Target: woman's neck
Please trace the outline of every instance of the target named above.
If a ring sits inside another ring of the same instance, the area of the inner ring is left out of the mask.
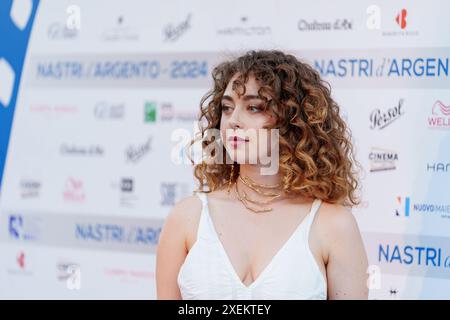
[[[282,178],[281,174],[278,173],[274,175],[263,175],[261,172],[261,167],[257,165],[247,164],[240,164],[240,176],[244,178],[245,177],[249,178],[255,182],[259,184],[268,185],[273,185],[280,184],[280,187],[282,182]],[[281,187],[278,189],[281,190]]]

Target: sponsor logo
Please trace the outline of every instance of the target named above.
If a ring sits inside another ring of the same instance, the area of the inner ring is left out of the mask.
[[[96,157],[103,157],[104,155],[104,151],[103,147],[99,145],[81,146],[62,144],[60,148],[60,151],[61,155],[65,156]]]
[[[131,284],[147,280],[151,280],[155,279],[155,273],[151,271],[145,270],[141,270],[125,269],[117,267],[108,267],[103,269],[105,275],[117,280],[121,283],[131,283]]]
[[[161,200],[160,205],[165,206],[174,206],[177,201],[181,198],[189,194],[189,187],[187,184],[172,182],[162,182],[160,188],[161,196]]]
[[[431,109],[431,116],[428,117],[428,127],[434,129],[449,129],[450,127],[450,105],[445,105],[442,101],[438,100],[433,104],[433,105]]]
[[[39,197],[41,188],[41,182],[37,180],[29,179],[22,179],[20,182],[20,196],[22,199],[26,199],[35,198]]]
[[[96,103],[94,107],[94,115],[96,119],[121,119],[124,117],[125,107],[124,103],[117,103],[115,104],[104,101],[99,101],[101,102]]]
[[[139,35],[137,31],[133,28],[126,25],[124,16],[121,15],[116,18],[116,22],[114,27],[109,28],[104,31],[101,36],[101,39],[105,41],[132,41],[139,40]]]
[[[151,151],[151,147],[152,137],[149,137],[143,144],[136,146],[130,145],[132,146],[128,146],[125,152],[126,161],[128,162],[135,163],[139,162],[143,157]]]
[[[164,41],[168,41],[173,42],[177,40],[191,28],[191,20],[192,14],[188,14],[185,20],[184,20],[176,25],[169,24],[164,27],[163,34]]]
[[[20,252],[18,256],[17,257],[17,261],[16,259],[18,266],[21,268],[19,269],[24,269],[25,267],[25,254],[24,252]]]
[[[406,27],[406,21],[407,11],[406,9],[402,9],[400,13],[397,15],[395,20],[398,25],[399,25],[401,29],[405,29]]]
[[[68,28],[66,24],[57,22],[55,22],[50,25],[47,32],[49,39],[54,40],[66,40],[75,39],[78,35],[78,30],[76,29],[72,29]]]
[[[160,112],[161,110],[160,118],[161,116],[161,121],[172,121],[174,120],[182,122],[183,121],[187,121],[191,122],[197,120],[198,117],[196,112],[195,112],[190,109],[184,110],[185,111],[176,110],[172,103],[162,103],[160,106]]]
[[[121,183],[121,192],[125,193],[129,193],[133,192],[133,179],[131,178],[122,178]]]
[[[343,18],[339,18],[332,21],[319,21],[315,20],[309,21],[305,19],[300,19],[297,24],[298,31],[346,31],[353,30],[353,23],[351,19]]]
[[[15,256],[15,261],[14,266],[7,268],[7,272],[9,275],[20,276],[31,276],[34,274],[29,270],[27,260],[27,256],[24,251],[19,251]]]
[[[47,115],[53,114],[54,115],[59,115],[74,114],[78,112],[78,107],[74,106],[66,105],[53,105],[55,106],[44,104],[40,104],[38,105],[34,105],[30,106],[29,110],[31,113]]]
[[[396,170],[396,164],[398,161],[398,155],[395,151],[379,148],[372,147],[370,154],[369,152],[370,168],[370,172],[374,172],[392,170]]]
[[[222,27],[224,28],[217,29],[217,35],[220,36],[263,36],[270,35],[272,32],[270,25],[261,25],[253,24],[249,23],[249,18],[246,16],[242,16],[239,20],[239,24],[230,26]]]
[[[41,239],[41,230],[42,222],[40,218],[36,217],[24,217],[23,215],[15,214],[11,214],[8,218],[8,228],[9,238],[12,239],[26,241],[35,241]]]
[[[157,111],[156,103],[154,102],[145,102],[144,107],[144,122],[147,123],[152,123],[156,122],[156,109]]]
[[[65,183],[65,189],[63,193],[63,197],[66,201],[74,203],[81,203],[85,201],[86,197],[85,191],[84,190],[83,181],[75,178],[73,177],[68,177]]]
[[[427,163],[427,170],[428,172],[439,173],[446,173],[450,172],[450,162],[446,163],[439,162],[436,162],[432,163]]]
[[[403,8],[396,12],[394,19],[393,17],[392,22],[394,22],[395,26],[393,30],[386,30],[382,32],[383,37],[384,36],[418,36],[420,31],[416,30],[412,30],[410,27],[410,18],[408,9],[404,8]]]
[[[404,104],[404,99],[400,99],[397,105],[393,107],[386,110],[382,110],[378,109],[373,110],[370,115],[370,129],[376,129],[380,130],[383,129],[391,124],[402,116],[404,115],[404,110],[403,106]]]
[[[155,123],[157,120],[163,122],[168,122],[173,121],[184,122],[189,121],[187,122],[197,121],[198,117],[197,113],[190,108],[186,108],[185,110],[180,110],[175,107],[171,102],[164,102],[158,103],[154,101],[150,101],[144,103],[144,122],[149,123]],[[159,119],[157,119],[157,114],[159,114]]]
[[[135,195],[134,190],[134,180],[131,178],[122,178],[120,182],[120,206],[125,207],[130,207],[128,208],[134,207],[135,203],[138,201],[138,197]]]
[[[397,206],[395,212],[396,216],[402,216],[409,217],[414,214],[425,216],[439,215],[443,218],[450,218],[450,204],[435,203],[419,202],[413,202],[409,196],[403,198],[399,196],[396,199]]]

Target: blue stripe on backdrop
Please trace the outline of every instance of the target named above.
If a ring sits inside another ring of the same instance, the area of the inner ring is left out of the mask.
[[[34,18],[39,4],[39,0],[35,0],[23,1],[14,3],[14,0],[1,0],[0,3],[0,193],[2,182],[3,174],[9,142],[14,113],[21,75]],[[11,83],[12,81],[12,93],[11,90]]]

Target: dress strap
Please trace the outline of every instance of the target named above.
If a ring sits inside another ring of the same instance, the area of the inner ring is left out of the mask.
[[[208,209],[207,196],[205,193],[201,192],[196,192],[195,194],[197,195],[200,200],[202,204],[201,214],[197,233],[197,239],[204,238],[209,238],[211,237],[209,229],[208,220]]]
[[[322,202],[322,200],[320,199],[315,199],[312,204],[310,212],[308,215],[307,220],[308,218],[306,229],[306,239],[308,239],[310,230],[311,227],[317,212]]]

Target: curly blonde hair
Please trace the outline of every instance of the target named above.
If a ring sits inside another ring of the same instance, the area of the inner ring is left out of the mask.
[[[208,129],[220,129],[222,110],[221,99],[229,82],[234,75],[238,76],[233,84],[233,90],[240,86],[245,91],[245,83],[252,74],[260,86],[258,94],[271,97],[266,99],[265,108],[270,108],[277,120],[273,128],[279,129],[279,167],[283,177],[282,182],[283,191],[289,194],[296,194],[310,198],[318,198],[328,202],[351,206],[360,203],[356,193],[358,186],[357,174],[354,165],[360,166],[355,160],[350,130],[340,115],[340,108],[331,97],[331,88],[309,64],[299,61],[295,56],[276,50],[252,50],[239,57],[221,63],[214,68],[212,72],[214,87],[202,97],[200,104],[199,128],[201,136],[206,137]],[[228,184],[230,179],[234,182],[239,175],[235,173],[231,178],[231,165],[224,162],[211,164],[203,162],[194,166],[194,176],[199,182],[199,192],[211,192]],[[202,142],[203,147],[216,142],[205,139]],[[193,139],[191,145],[199,139]],[[210,190],[203,190],[206,185]]]

